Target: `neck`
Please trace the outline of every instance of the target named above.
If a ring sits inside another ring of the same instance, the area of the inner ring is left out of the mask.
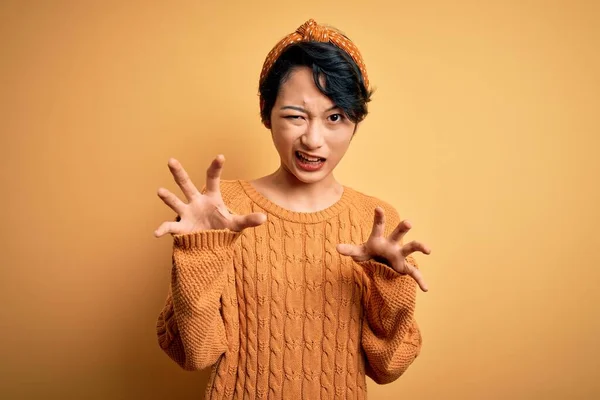
[[[341,184],[337,181],[332,173],[331,173],[323,179],[317,182],[307,183],[301,181],[283,166],[280,166],[279,169],[270,175],[271,181],[278,186],[290,193],[299,194],[308,197],[321,197],[333,193],[339,193],[343,188]]]
[[[342,185],[336,180],[332,173],[323,179],[317,182],[309,183],[302,182],[293,174],[282,166],[278,170],[271,174],[263,178],[263,182],[270,188],[271,196],[266,195],[273,201],[282,203],[291,210],[309,212],[321,210],[326,208],[337,202],[342,196],[344,189]]]

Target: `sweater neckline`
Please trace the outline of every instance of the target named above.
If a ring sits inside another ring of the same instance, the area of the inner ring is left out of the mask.
[[[260,193],[251,185],[249,181],[243,180],[238,180],[238,182],[248,197],[255,203],[267,212],[281,219],[292,222],[305,223],[318,223],[338,215],[342,211],[350,204],[351,190],[349,187],[343,186],[343,192],[341,198],[336,202],[327,208],[313,212],[298,212],[289,210],[273,202]]]

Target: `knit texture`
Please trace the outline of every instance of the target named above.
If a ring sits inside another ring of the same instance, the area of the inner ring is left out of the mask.
[[[238,214],[261,212],[269,217],[263,225],[238,233],[225,230],[212,230],[183,235],[174,235],[172,276],[166,303],[158,318],[157,331],[160,347],[185,370],[195,370],[212,367],[211,379],[206,391],[206,399],[366,399],[366,375],[378,383],[391,383],[404,372],[419,354],[422,341],[414,316],[416,284],[409,276],[399,274],[389,267],[375,261],[357,262],[336,252],[337,243],[363,243],[370,235],[375,207],[383,206],[386,216],[386,236],[400,221],[398,214],[389,204],[346,187],[340,200],[327,209],[312,213],[291,212],[266,199],[246,181],[221,181],[222,198],[231,211]]]

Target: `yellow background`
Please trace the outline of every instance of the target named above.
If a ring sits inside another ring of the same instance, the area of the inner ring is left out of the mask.
[[[169,283],[171,238],[153,239],[152,230],[174,214],[154,195],[160,185],[175,189],[165,164],[170,156],[178,157],[200,186],[209,162],[219,152],[227,157],[224,178],[252,178],[272,172],[279,164],[268,133],[259,120],[257,81],[266,52],[282,37],[311,17],[344,30],[362,50],[376,92],[367,118],[337,171],[341,182],[390,202],[415,225],[411,235],[431,245],[433,254],[419,259],[432,291],[419,296],[417,315],[425,337],[422,355],[401,379],[387,386],[368,385],[371,399],[600,399],[599,220],[600,49],[599,2],[589,1],[402,1],[332,2],[307,0],[294,2],[6,1],[0,4],[0,42],[1,276],[0,398],[7,399],[200,399],[208,374],[183,372],[159,350],[153,329]]]

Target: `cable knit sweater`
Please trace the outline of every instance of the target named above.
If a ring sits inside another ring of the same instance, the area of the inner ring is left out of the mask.
[[[382,206],[386,214],[386,236],[400,222],[398,214],[389,204],[346,187],[340,200],[327,209],[312,213],[291,212],[266,199],[246,181],[221,181],[223,200],[231,212],[239,214],[262,212],[269,218],[263,225],[238,233],[226,230],[212,230],[183,235],[174,235],[173,264],[170,290],[157,324],[158,341],[162,349],[185,370],[197,370],[212,366],[211,378],[206,391],[207,399],[366,399],[366,374],[378,383],[391,383],[404,372],[419,353],[421,345],[420,331],[413,317],[417,284],[409,277],[398,274],[389,267],[373,260],[358,263],[336,251],[337,243],[363,243],[370,236],[375,206]]]

